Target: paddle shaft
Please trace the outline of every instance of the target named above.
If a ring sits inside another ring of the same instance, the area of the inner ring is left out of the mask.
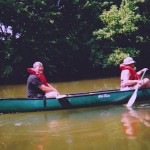
[[[144,77],[147,70],[146,69],[143,73],[143,74],[140,80],[142,80]]]
[[[137,94],[139,87],[139,83],[137,83],[137,85],[133,94],[129,100],[126,106],[129,107],[131,107],[135,101],[137,96]],[[140,80],[142,80],[143,79],[145,74],[147,70],[146,69],[143,73],[143,74]]]

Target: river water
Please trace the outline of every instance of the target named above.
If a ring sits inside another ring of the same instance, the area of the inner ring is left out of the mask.
[[[146,102],[139,103],[135,102],[133,109],[128,109],[123,106],[113,105],[96,107],[65,110],[50,111],[40,112],[20,113],[10,114],[0,114],[0,150],[44,150],[78,150],[76,149],[89,150],[93,149],[97,150],[150,150],[150,101],[144,101]],[[118,76],[113,78],[109,78],[77,81],[56,83],[51,84],[58,89],[62,94],[69,93],[84,92],[97,90],[114,89],[119,88],[119,81],[120,83]],[[8,85],[6,86],[0,86],[0,97],[6,98],[11,97],[26,97],[26,85]]]

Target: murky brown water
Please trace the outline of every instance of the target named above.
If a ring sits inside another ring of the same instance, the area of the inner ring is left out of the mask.
[[[133,109],[130,110],[123,106],[105,106],[97,107],[55,111],[37,112],[28,113],[6,114],[0,115],[0,150],[44,150],[48,150],[52,149],[59,150],[78,150],[76,149],[89,150],[93,149],[96,150],[140,150],[150,150],[150,141],[149,143],[150,135],[150,101],[139,103],[135,102]],[[51,84],[54,86],[62,93],[71,93],[91,91],[97,90],[114,89],[119,88],[119,78],[118,77],[114,78],[101,79],[77,81],[73,82],[55,83]],[[24,85],[13,85],[9,86],[0,86],[0,97],[25,97],[26,93],[25,94],[26,86]]]
[[[59,92],[63,94],[83,92],[98,90],[106,90],[110,89],[119,88],[120,81],[118,77],[115,77],[113,78],[96,79],[90,80],[83,80],[79,81],[65,82],[55,83],[51,83]],[[14,98],[18,97],[23,98],[21,97],[26,97],[26,85],[8,85],[4,86],[0,86],[0,97],[3,98],[7,98],[9,97]]]

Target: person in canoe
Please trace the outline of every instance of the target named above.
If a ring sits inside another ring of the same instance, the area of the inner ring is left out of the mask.
[[[27,70],[30,74],[27,80],[27,97],[30,98],[56,98],[65,97],[65,95],[60,95],[58,91],[51,85],[47,83],[45,76],[43,73],[44,69],[43,64],[40,62],[36,62],[33,64],[33,68],[27,68]]]
[[[137,72],[136,72],[134,68],[135,68],[134,66],[135,62],[132,57],[127,57],[127,59],[126,57],[121,65],[120,63],[121,75],[121,88],[120,90],[122,91],[127,90],[131,90],[135,89],[135,88],[138,82],[140,84],[139,87],[139,88],[143,88],[150,87],[150,80],[147,78],[145,78],[141,80],[140,79],[143,73],[149,69],[145,68]]]

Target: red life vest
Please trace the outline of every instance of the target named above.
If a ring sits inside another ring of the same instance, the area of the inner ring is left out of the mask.
[[[131,75],[129,79],[130,80],[139,80],[140,78],[140,77],[132,67],[121,64],[120,67],[121,70],[129,70]]]
[[[35,73],[37,72],[33,69],[35,68],[27,68],[27,71],[31,74],[37,75],[37,76],[40,80],[45,86],[48,86],[48,84],[46,80],[45,75],[42,73]]]

